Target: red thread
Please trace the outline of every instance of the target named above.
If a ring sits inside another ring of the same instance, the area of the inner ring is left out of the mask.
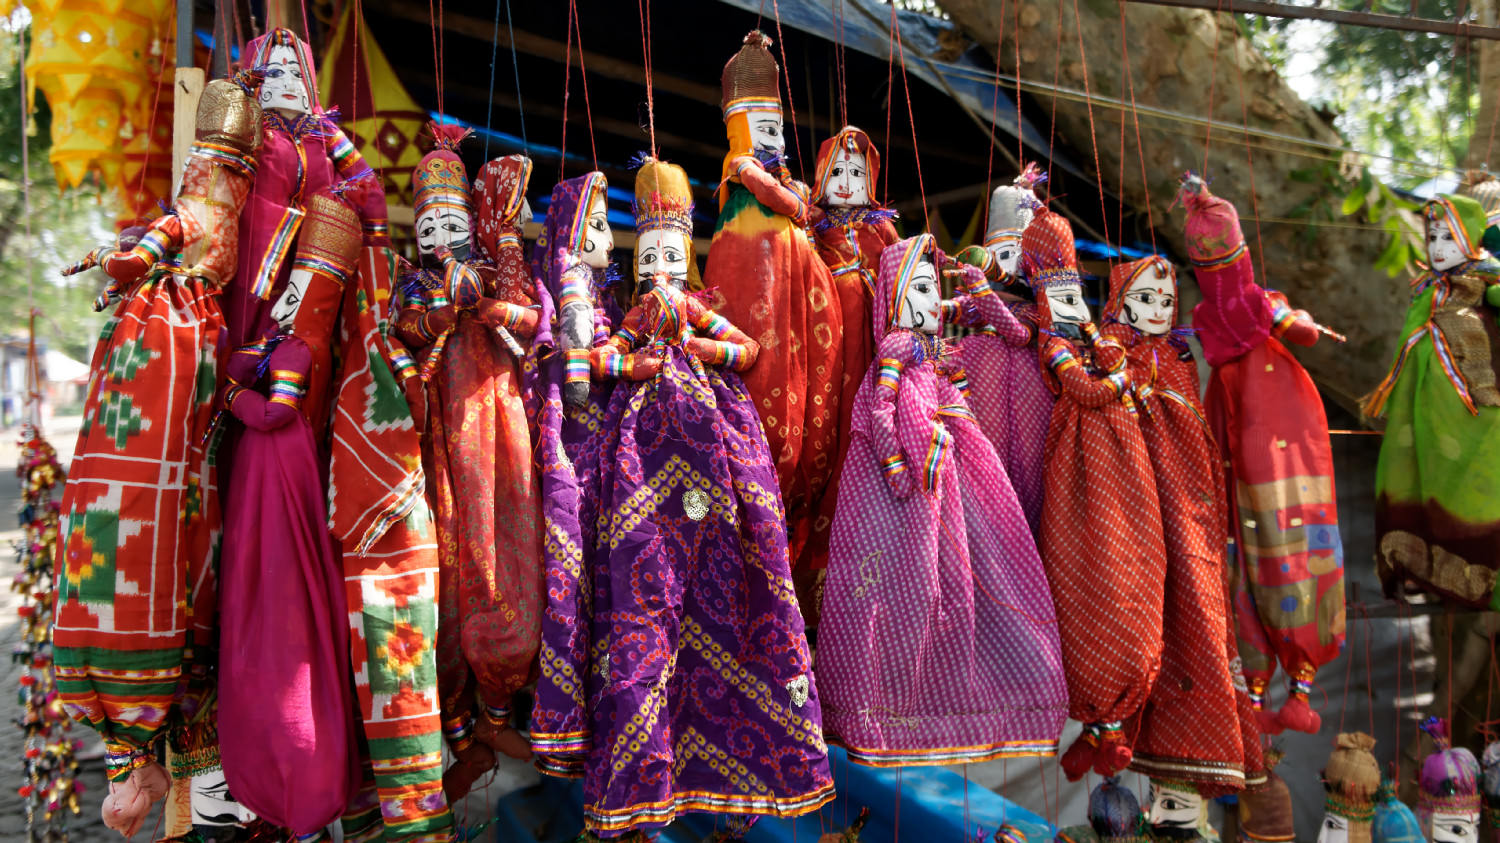
[[[984,227],[980,237],[985,238],[990,227],[989,210],[994,159],[994,148],[996,141],[996,128],[998,112],[998,99],[1001,83],[1000,73],[1001,69],[1000,64],[1003,53],[1003,41],[1006,0],[1001,0],[1000,15],[1001,25],[997,40],[995,80],[992,102],[992,111],[990,129],[991,142],[987,150],[987,166],[984,199]]]
[[[1093,116],[1091,94],[1087,61],[1083,43],[1081,19],[1077,0],[1072,0],[1075,16],[1075,28],[1077,33],[1084,88],[1086,109],[1090,130],[1090,137],[1093,153],[1096,175],[1102,175],[1098,152],[1098,143]],[[1107,214],[1101,179],[1095,179],[1101,208],[1101,222],[1106,246],[1110,246]]]
[[[1248,105],[1244,89],[1244,70],[1237,59],[1235,63],[1238,74],[1238,88],[1241,101],[1242,121],[1245,130],[1244,138],[1249,176],[1249,187],[1256,232],[1256,251],[1260,266],[1260,278],[1263,285],[1268,282],[1265,263],[1257,191],[1255,185],[1255,170],[1248,126]]]
[[[1206,126],[1204,157],[1202,175],[1205,180],[1208,176],[1208,162],[1213,120],[1213,106],[1216,92],[1217,70],[1217,64],[1219,52],[1219,20],[1218,16],[1222,10],[1222,0],[1219,3],[1220,10],[1210,17],[1213,25],[1215,41],[1211,65],[1211,81],[1207,106],[1205,126]]]
[[[157,72],[154,79],[154,86],[152,104],[148,120],[146,140],[141,157],[141,170],[136,192],[138,200],[144,196],[144,187],[150,160],[163,77],[165,72],[168,50],[163,43]],[[226,67],[229,60],[227,44],[225,44],[225,51]],[[175,23],[175,11],[173,20]]]
[[[779,13],[779,0],[772,0],[773,10],[775,17],[777,36],[777,44],[781,57],[781,66],[784,82],[786,86],[788,113],[791,119],[792,127],[792,138],[798,166],[799,174],[805,182],[805,164],[800,152],[800,139],[797,127],[797,122],[792,87],[790,83],[789,68],[786,58],[785,45]]]
[[[440,26],[433,0],[429,0],[429,18],[433,56],[436,96],[439,114],[445,114],[443,95],[443,77],[439,46]]]
[[[570,95],[570,85],[572,50],[573,28],[571,24],[571,18],[575,11],[575,7],[570,3],[569,11],[570,17],[569,24],[566,30],[565,65],[565,78],[559,164],[559,182],[564,181],[566,163],[567,147],[566,140],[568,113],[568,103]]]
[[[645,0],[638,0],[638,11],[640,15],[642,40],[643,59],[645,75],[647,102],[648,129],[651,157],[656,157],[656,146],[654,130],[654,104],[653,81],[649,2]]]
[[[577,0],[570,0],[570,21],[576,35],[580,68],[580,74],[585,100],[585,107],[586,119],[590,136],[590,147],[594,170],[598,171],[598,160],[594,134],[584,54],[584,48],[582,44],[580,17],[577,12]]]
[[[908,78],[904,58],[904,44],[900,32],[896,6],[892,3],[892,23],[894,38],[900,60],[902,75],[903,87],[911,129],[913,145],[913,151],[924,215],[925,230],[930,231],[931,227],[930,215],[925,196],[925,190],[916,133],[914,113],[911,101]]]

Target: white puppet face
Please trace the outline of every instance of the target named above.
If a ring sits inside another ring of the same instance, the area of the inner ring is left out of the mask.
[[[292,47],[284,45],[273,45],[269,51],[265,68],[266,75],[259,92],[259,101],[262,108],[273,108],[288,112],[305,114],[311,110],[304,78],[305,71]]]
[[[685,235],[678,231],[663,229],[651,229],[639,235],[636,248],[637,260],[637,276],[640,291],[648,290],[655,282],[655,276],[663,272],[671,277],[674,286],[680,289],[686,289],[688,274],[688,255]]]
[[[832,207],[855,206],[867,206],[871,204],[867,184],[867,158],[862,152],[840,149],[830,170],[825,189],[825,202]]]
[[[1013,275],[1018,267],[1021,254],[1020,236],[1006,235],[987,245],[986,248],[1003,272],[1008,275]]]
[[[1329,813],[1324,816],[1317,839],[1317,843],[1348,843],[1348,819],[1340,815]]]
[[[607,218],[607,205],[602,192],[596,192],[590,201],[590,207],[581,248],[581,259],[584,264],[596,269],[605,269],[609,264],[610,256],[614,246],[612,233]]]
[[[753,149],[759,158],[784,153],[786,141],[783,132],[783,119],[780,111],[762,111],[758,110],[748,113],[748,121]]]
[[[1090,321],[1090,314],[1084,298],[1082,287],[1078,281],[1045,286],[1045,293],[1054,323],[1086,323]]]
[[[937,334],[941,327],[941,287],[937,280],[936,267],[929,258],[923,258],[915,267],[904,297],[900,303],[895,326],[928,334]]]
[[[1431,817],[1430,843],[1478,843],[1478,828],[1477,815],[1457,812],[1434,812]]]
[[[1466,259],[1446,217],[1429,220],[1427,228],[1427,248],[1429,262],[1433,269],[1440,271],[1451,269],[1463,263]]]
[[[1203,808],[1203,797],[1194,790],[1153,782],[1151,784],[1151,805],[1148,816],[1153,829],[1165,836],[1178,838],[1196,836]]]
[[[1168,333],[1173,327],[1176,299],[1176,284],[1174,279],[1158,265],[1152,265],[1133,282],[1123,295],[1122,308],[1127,324],[1146,334],[1159,335]]]
[[[254,814],[238,802],[230,792],[224,773],[221,770],[192,776],[190,802],[193,824],[205,826],[228,826],[242,824],[254,818]]]
[[[294,269],[282,294],[273,305],[270,314],[283,331],[290,331],[312,278],[311,271],[304,269]]]
[[[419,253],[424,256],[432,255],[440,246],[445,246],[453,252],[455,257],[461,260],[468,257],[471,239],[471,223],[468,215],[458,208],[445,205],[439,205],[424,210],[417,218],[416,231]]]

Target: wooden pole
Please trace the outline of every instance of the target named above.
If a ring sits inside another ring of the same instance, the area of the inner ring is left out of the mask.
[[[205,84],[204,70],[193,66],[192,53],[193,25],[193,0],[177,0],[176,58],[174,74],[173,121],[173,196],[175,196],[195,134],[195,120],[197,105]]]

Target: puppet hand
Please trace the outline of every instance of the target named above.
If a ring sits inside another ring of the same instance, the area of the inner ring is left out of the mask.
[[[588,381],[574,381],[563,383],[563,400],[570,407],[581,408],[587,407],[591,385]]]
[[[106,826],[117,831],[127,838],[133,837],[143,825],[153,804],[165,796],[169,785],[167,774],[160,764],[153,762],[133,771],[125,781],[110,784],[110,793],[105,799],[101,808],[101,816]]]
[[[451,305],[446,305],[429,311],[422,317],[424,326],[431,336],[436,337],[452,327],[455,323],[457,318],[457,309]]]
[[[916,490],[916,479],[910,469],[893,474],[887,474],[887,480],[893,493],[897,500],[905,500],[911,497]]]

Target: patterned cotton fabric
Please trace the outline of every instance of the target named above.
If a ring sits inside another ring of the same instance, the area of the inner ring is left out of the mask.
[[[963,378],[938,339],[891,327],[892,301],[906,257],[925,252],[940,262],[929,234],[892,245],[883,255],[874,309],[875,326],[883,337],[856,401],[849,453],[841,480],[819,644],[819,671],[827,732],[858,763],[882,766],[960,763],[994,758],[1054,754],[1067,703],[1055,618],[1036,546],[998,458],[978,428],[956,383]]]
[[[1110,298],[1104,314],[1104,334],[1126,347],[1131,388],[1139,409],[1139,424],[1153,468],[1167,557],[1164,591],[1162,669],[1139,719],[1134,745],[1133,768],[1152,776],[1190,783],[1209,798],[1244,786],[1245,766],[1229,652],[1225,647],[1229,605],[1224,576],[1227,536],[1221,494],[1223,469],[1201,409],[1196,366],[1185,341],[1171,333],[1151,336],[1125,323],[1122,312],[1123,295],[1139,273],[1158,267],[1172,277],[1172,296],[1177,293],[1171,267],[1155,257],[1114,266],[1110,278]]]
[[[755,344],[700,302],[668,288],[658,288],[628,314],[614,338],[596,352],[595,374],[611,371],[618,356],[646,350],[662,358],[661,371],[648,379],[621,382],[612,393],[600,438],[598,535],[590,553],[592,584],[592,645],[587,680],[593,739],[584,786],[587,825],[601,831],[655,828],[688,811],[794,816],[814,810],[834,797],[822,732],[818,689],[790,577],[784,520],[764,432],[739,377],[730,368],[754,362]]]

